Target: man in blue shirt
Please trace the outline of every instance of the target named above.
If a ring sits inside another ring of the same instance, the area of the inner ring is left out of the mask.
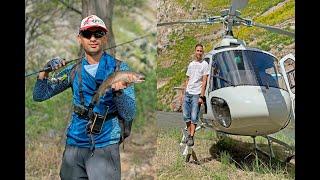
[[[127,123],[131,123],[135,115],[135,97],[133,87],[123,82],[114,83],[111,90],[107,90],[105,94],[101,96],[97,104],[93,104],[91,100],[100,84],[106,79],[119,67],[120,71],[129,70],[127,64],[119,61],[103,51],[106,45],[108,29],[100,18],[94,15],[90,15],[82,20],[77,39],[79,43],[85,51],[85,55],[79,62],[74,65],[68,65],[58,76],[60,81],[54,82],[48,79],[50,71],[40,72],[34,88],[33,97],[35,101],[42,101],[48,99],[70,87],[72,88],[74,110],[66,133],[67,137],[60,172],[61,179],[83,179],[98,180],[113,179],[120,180],[121,175],[119,145],[121,138],[121,131],[119,119],[123,120]],[[58,57],[49,61],[46,66],[54,70],[58,69],[65,65],[65,61]]]

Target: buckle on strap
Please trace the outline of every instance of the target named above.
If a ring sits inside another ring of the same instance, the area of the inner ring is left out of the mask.
[[[75,113],[79,115],[80,116],[87,116],[88,114],[88,110],[85,106],[79,105],[81,106],[75,105],[73,107]]]

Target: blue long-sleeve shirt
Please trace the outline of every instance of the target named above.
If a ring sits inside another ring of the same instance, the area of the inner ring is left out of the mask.
[[[51,82],[49,79],[37,80],[33,92],[33,99],[36,101],[43,101],[48,99],[73,86],[73,103],[79,105],[79,93],[77,87],[77,78],[71,79],[71,70],[73,66],[70,65],[63,70],[57,77],[67,77],[57,82]],[[96,112],[103,113],[105,109],[103,102],[104,99],[109,100],[104,103],[108,103],[109,107],[109,113],[113,112],[117,110],[119,115],[126,121],[132,121],[136,112],[135,103],[134,86],[129,86],[128,88],[124,89],[122,95],[118,96],[113,96],[112,92],[106,94],[101,104],[97,105],[95,108]],[[87,120],[83,119],[73,112],[71,118],[67,131],[67,144],[82,147],[90,147],[89,137],[86,133]],[[116,116],[115,118],[105,121],[101,133],[98,135],[94,135],[95,143],[95,147],[105,147],[106,145],[118,143],[120,139],[120,134],[121,130]],[[83,94],[85,94],[85,105],[87,106],[91,100],[95,89],[90,89],[89,83],[88,88],[83,88]],[[108,68],[108,61],[115,60],[110,56],[105,53],[100,61],[102,61],[107,65],[104,67]],[[94,82],[94,77],[90,76],[88,72],[82,72],[82,75],[88,78],[82,78],[82,81],[90,81],[92,78]],[[120,71],[126,71],[130,69],[127,64],[121,61],[120,66]],[[104,72],[102,64],[98,72],[108,77],[108,71]],[[89,64],[84,58],[82,65]],[[81,71],[85,71],[83,67]]]

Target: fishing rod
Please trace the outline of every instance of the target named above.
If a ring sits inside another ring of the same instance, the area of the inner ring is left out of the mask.
[[[150,34],[145,35],[123,43],[121,43],[117,45],[104,49],[104,51],[118,47],[123,45],[126,44],[133,42],[137,40],[142,39],[148,36],[154,35],[154,33],[150,33]],[[42,69],[41,70],[30,73],[26,75],[25,76],[25,77],[29,77],[30,76],[44,71],[48,71],[51,72],[52,70],[52,68],[51,67],[47,67]],[[65,66],[66,65],[72,62],[82,59],[82,57],[81,57],[71,60],[65,62]]]

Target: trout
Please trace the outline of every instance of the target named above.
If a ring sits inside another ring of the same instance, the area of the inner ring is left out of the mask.
[[[145,78],[145,77],[143,74],[135,72],[129,71],[118,71],[114,73],[108,78],[109,79],[104,80],[98,89],[95,95],[93,96],[92,101],[94,103],[98,103],[101,96],[106,93],[106,91],[110,89],[112,86],[114,84],[122,81],[128,84],[128,86],[127,87],[134,83],[139,83],[144,82]],[[128,78],[128,75],[132,76],[134,78],[130,79]]]

